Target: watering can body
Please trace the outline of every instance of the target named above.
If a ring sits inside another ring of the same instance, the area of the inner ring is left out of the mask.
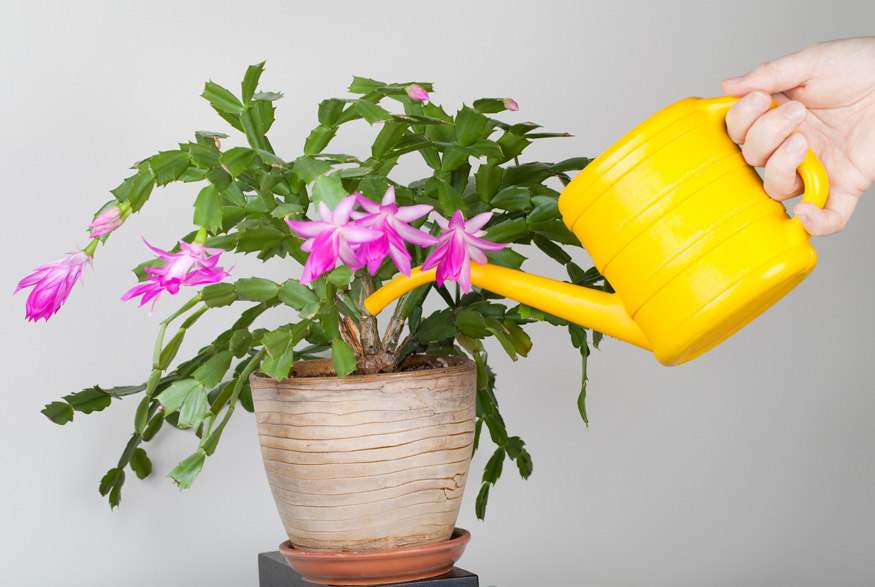
[[[708,351],[758,316],[804,279],[816,265],[816,255],[805,228],[765,193],[759,174],[744,161],[741,151],[726,134],[725,116],[734,98],[686,99],[671,105],[639,125],[590,164],[567,185],[558,202],[564,223],[578,238],[617,293],[610,294],[496,266],[472,264],[472,284],[652,351],[664,365],[678,365]],[[805,188],[804,199],[823,207],[827,197],[828,180],[821,164],[810,151],[799,169]],[[433,271],[394,279],[366,302],[373,313],[405,291],[433,279]]]

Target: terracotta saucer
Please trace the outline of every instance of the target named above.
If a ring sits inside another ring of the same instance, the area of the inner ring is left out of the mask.
[[[289,565],[307,581],[320,584],[339,585],[373,585],[411,581],[437,576],[449,572],[462,554],[470,538],[470,532],[456,527],[449,541],[419,546],[381,550],[342,552],[313,552],[295,550],[287,540],[278,548],[286,558]]]

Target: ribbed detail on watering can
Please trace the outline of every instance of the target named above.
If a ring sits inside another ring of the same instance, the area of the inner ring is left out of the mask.
[[[738,147],[727,137],[721,141],[714,141],[714,126],[723,123],[699,110],[687,113],[681,107],[679,119],[650,134],[650,140],[629,152],[609,169],[601,168],[603,175],[594,182],[589,182],[588,194],[574,193],[587,202],[571,227],[592,256],[598,268],[615,287],[631,316],[652,296],[727,236],[729,228],[740,228],[765,216],[784,213],[783,206],[747,189],[751,180],[758,181],[756,174],[745,162]],[[726,187],[738,183],[737,191]]]
[[[708,123],[707,116],[697,106],[699,99],[690,98],[676,103],[658,113],[631,131],[582,170],[564,190],[558,204],[564,222],[573,232],[573,226],[579,218],[606,190],[647,157],[649,152],[660,149],[693,127]],[[595,239],[587,238],[589,245],[593,247]],[[640,185],[642,191],[652,186]],[[657,190],[663,186],[655,186]]]

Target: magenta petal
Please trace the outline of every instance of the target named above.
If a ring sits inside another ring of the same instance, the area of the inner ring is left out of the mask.
[[[456,210],[452,216],[449,222],[449,229],[458,230],[464,230],[465,226],[465,222],[463,214],[460,210]]]
[[[491,218],[494,212],[485,212],[473,217],[464,224],[464,231],[470,234],[479,231]]]
[[[339,226],[347,224],[349,221],[350,214],[356,202],[356,196],[352,195],[344,198],[340,201],[333,212],[332,219],[333,224]]]
[[[389,249],[389,255],[393,262],[400,272],[409,277],[411,270],[411,266],[409,254],[406,250],[401,250],[396,247],[392,246]]]
[[[464,263],[468,259],[467,249],[464,238],[457,232],[450,241],[446,259],[446,262],[453,279],[456,279],[461,271]]]
[[[382,263],[381,259],[375,257],[375,258],[370,259],[367,263],[368,272],[372,275],[375,275],[379,269]]]
[[[309,283],[318,277],[321,273],[317,273],[313,266],[312,258],[307,260],[304,266],[301,278],[300,283],[305,285]]]
[[[186,254],[193,257],[196,257],[202,254],[203,250],[203,244],[197,243],[188,243],[184,241],[180,240],[179,244],[181,252],[174,255]]]
[[[484,252],[478,248],[468,245],[468,255],[471,260],[478,264],[482,265],[488,263],[488,260]]]
[[[359,205],[366,211],[371,214],[378,214],[380,211],[380,206],[378,203],[374,202],[358,192],[355,192],[354,194]],[[362,214],[357,212],[354,214]]]
[[[332,224],[326,222],[312,221],[296,221],[286,220],[286,224],[294,231],[301,236],[308,238],[314,238],[326,230],[331,230],[335,228]]]
[[[383,197],[381,204],[385,206],[391,205],[395,203],[395,193],[394,186],[389,186]]]
[[[391,229],[399,235],[404,240],[413,244],[425,247],[430,246],[438,242],[438,239],[432,235],[420,230],[399,222],[391,224]]]
[[[353,269],[360,269],[364,264],[345,241],[340,241],[338,251],[338,256],[343,263]]]
[[[434,220],[442,230],[449,230],[449,221],[445,218],[439,214],[435,212],[434,216]]]
[[[310,256],[307,263],[311,266],[314,276],[313,278],[317,277],[326,271],[334,268],[337,259],[339,246],[339,239],[336,234],[328,235],[326,232],[315,240]]]
[[[429,205],[412,205],[410,206],[405,206],[398,208],[398,211],[394,215],[395,218],[404,222],[410,222],[419,218],[429,213],[434,208]]]
[[[339,229],[342,233],[344,239],[351,243],[362,243],[375,240],[383,236],[383,232],[357,225],[348,225]]]
[[[469,245],[485,250],[494,251],[500,250],[506,247],[508,243],[495,243],[481,239],[471,235],[466,234],[465,239]]]
[[[30,275],[22,279],[17,286],[13,294],[17,293],[20,290],[33,285],[37,283],[44,278],[47,273],[57,264],[55,263],[48,265],[44,265],[38,268]]]
[[[471,286],[471,271],[470,262],[467,256],[466,256],[460,269],[458,274],[457,281],[460,285],[464,293],[469,293]]]
[[[428,270],[436,266],[438,266],[445,256],[447,251],[446,247],[440,244],[431,254],[427,256],[421,267],[422,271]]]
[[[147,246],[149,248],[158,255],[159,258],[163,260],[167,260],[171,255],[167,252],[151,245],[146,241],[144,237],[142,239]]]

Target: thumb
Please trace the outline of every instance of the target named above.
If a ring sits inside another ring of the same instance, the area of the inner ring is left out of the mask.
[[[809,234],[819,237],[828,236],[840,232],[844,227],[850,215],[845,216],[839,211],[828,208],[822,209],[815,205],[809,202],[801,202],[794,207],[794,213],[801,222]]]
[[[742,96],[754,90],[763,90],[771,94],[782,92],[796,87],[808,80],[813,67],[813,63],[808,51],[804,50],[774,60],[763,63],[750,72],[742,76],[726,79],[721,84],[722,91],[729,96]]]

